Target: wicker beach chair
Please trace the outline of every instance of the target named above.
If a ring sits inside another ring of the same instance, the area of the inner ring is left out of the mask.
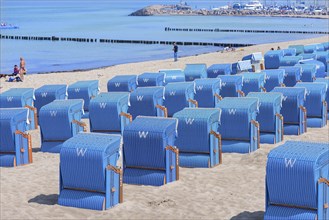
[[[65,84],[59,84],[55,85],[45,85],[35,90],[35,98],[34,105],[37,109],[38,116],[41,108],[43,106],[50,103],[51,102],[58,99],[66,99],[68,95],[67,92],[67,85]]]
[[[296,51],[296,55],[300,55],[300,54],[304,53],[304,45],[291,45],[287,47],[290,48],[297,50]]]
[[[322,62],[317,60],[313,60],[309,59],[311,60],[303,60],[299,63],[304,64],[309,64],[316,65],[316,70],[317,68],[316,74],[316,78],[323,78],[327,76],[325,64]]]
[[[265,67],[267,69],[276,69],[280,67],[280,62],[281,60],[284,56],[284,51],[282,50],[271,50],[265,53],[267,54],[264,55]]]
[[[297,54],[296,55],[297,51],[296,48],[285,48],[284,50],[283,48],[284,54],[284,56],[296,56]]]
[[[41,151],[55,153],[59,153],[64,141],[74,136],[81,131],[85,131],[85,123],[81,122],[81,118],[83,114],[83,99],[76,99],[74,100],[56,100],[44,106],[40,109],[39,116],[40,123],[41,143]]]
[[[28,109],[24,108],[0,108],[0,131],[1,135],[0,142],[0,166],[5,167],[12,167],[32,163],[32,146],[31,135],[26,132],[27,125],[28,119]]]
[[[270,69],[268,70],[264,70],[260,73],[264,73],[265,74],[265,78],[266,82],[264,86],[264,87],[268,93],[269,92],[276,87],[282,86],[282,87],[286,86],[282,83],[284,82],[285,74],[285,70],[283,69]]]
[[[185,77],[185,81],[194,81],[196,79],[203,78],[207,78],[207,68],[206,64],[186,64],[184,71]]]
[[[138,87],[142,87],[159,86],[164,86],[165,77],[165,73],[162,72],[156,73],[147,72],[137,76]]]
[[[173,117],[178,119],[178,136],[175,142],[180,151],[179,156],[180,166],[185,167],[202,167],[204,168],[213,167],[222,163],[221,136],[217,132],[220,121],[221,111],[220,109],[194,108],[186,108],[176,113],[175,113]]]
[[[329,67],[329,52],[327,51],[318,51],[314,53],[316,56],[316,60],[321,62],[323,63],[325,67],[325,70],[328,74],[329,69],[328,71]]]
[[[133,119],[140,115],[145,116],[149,116],[168,117],[168,115],[167,108],[163,106],[164,96],[164,87],[138,87],[137,89],[130,94],[130,106],[127,113],[131,114]]]
[[[99,81],[97,80],[90,80],[88,81],[78,81],[68,86],[68,98],[71,99],[83,99],[84,101],[84,108],[83,106],[84,112],[82,118],[89,118],[89,104],[91,99],[97,96],[100,90],[99,87]]]
[[[101,93],[96,97],[90,101],[89,111],[90,129],[91,132],[97,132],[115,134],[122,134],[125,126],[132,121],[132,116],[127,113],[128,109],[129,101],[129,92],[110,92],[108,93]]]
[[[123,166],[124,172],[123,179],[124,183],[131,184],[160,186],[175,181],[179,179],[178,150],[174,145],[177,133],[177,119],[154,117],[145,117],[139,116],[130,124],[124,129],[123,140],[124,144],[123,149]]]
[[[316,65],[312,64],[296,64],[295,66],[301,67],[301,76],[300,80],[303,82],[313,82],[316,78]]]
[[[281,58],[280,61],[280,66],[293,66],[297,64],[302,60],[303,60],[303,57],[301,56],[285,56]]]
[[[327,120],[329,120],[329,78],[318,78],[314,81],[317,82],[325,83],[327,84],[326,91],[326,100],[325,98],[327,105],[327,114],[328,112],[327,116]]]
[[[282,141],[284,132],[283,127],[284,120],[282,115],[280,114],[282,103],[282,98],[283,98],[281,93],[267,92],[269,93],[256,92],[252,92],[247,95],[247,97],[253,97],[259,99],[259,112],[256,118],[260,126],[260,143],[275,144]]]
[[[243,85],[242,90],[246,96],[249,92],[266,92],[266,90],[264,86],[265,84],[265,77],[266,77],[265,73],[244,73],[240,74],[243,76]]]
[[[223,98],[220,96],[221,84],[221,79],[219,78],[213,78],[209,79],[196,79],[195,81],[196,91],[195,98],[198,103],[198,107],[209,108],[213,108],[217,106],[217,103]]]
[[[38,125],[37,110],[34,106],[34,100],[35,98],[34,93],[34,89],[32,88],[12,88],[0,94],[0,107],[3,108],[17,108],[24,107],[28,109],[29,110],[28,117],[29,122],[27,125],[27,130],[30,130],[37,129]]]
[[[179,69],[163,69],[159,70],[160,73],[164,73],[165,74],[164,85],[167,85],[168,83],[177,82],[185,82],[185,76],[183,70]]]
[[[107,91],[110,92],[130,92],[134,91],[137,87],[137,75],[118,75],[120,76],[116,76],[109,80],[107,84]]]
[[[264,59],[262,53],[260,52],[256,52],[242,58],[242,60],[249,60],[251,61],[252,71],[253,72],[257,72],[257,73],[265,69],[264,63]]]
[[[283,100],[282,104],[281,113],[284,118],[284,135],[299,135],[305,133],[307,130],[307,114],[306,109],[304,105],[306,93],[306,88],[286,87],[277,87],[272,90],[272,92],[278,92],[283,94]]]
[[[222,75],[231,75],[232,71],[232,64],[228,63],[226,64],[214,64],[209,67],[208,66],[207,73],[207,78],[217,78],[217,76]]]
[[[310,44],[308,45],[304,45],[304,53],[313,53],[319,51],[323,51],[325,50],[324,45],[320,44]]]
[[[327,85],[324,83],[317,82],[315,83],[303,82],[301,83],[297,83],[294,87],[299,87],[306,88],[306,98],[304,106],[305,106],[308,111],[307,112],[307,126],[310,127],[322,127],[326,125],[327,123],[327,102],[325,101],[326,97],[326,93]]]
[[[222,138],[222,151],[232,153],[232,152],[239,153],[249,153],[256,150],[260,147],[259,140],[260,142],[260,135],[259,124],[256,120],[259,108],[259,103],[258,98],[249,98],[243,97],[239,98],[235,97],[227,97],[218,103],[218,107],[222,110],[221,120],[218,131]]]
[[[217,78],[221,79],[221,95],[223,98],[226,97],[242,97],[245,95],[242,91],[243,83],[243,76],[241,75],[219,75]]]
[[[175,113],[185,108],[186,107],[198,107],[198,103],[195,99],[194,101],[195,91],[195,83],[193,82],[180,82],[176,83],[170,83],[165,86],[164,105],[167,109],[168,113],[168,117],[172,117]]]
[[[122,174],[121,169],[117,167],[118,153],[120,147],[121,135],[115,135],[91,133],[81,133],[64,142],[63,146],[60,152],[60,191],[58,199],[58,205],[97,210],[103,210],[114,206],[123,201],[122,190]]]
[[[302,71],[302,67],[300,66],[286,66],[278,68],[281,69],[285,70],[285,77],[283,83],[288,87],[292,87],[296,85],[296,83],[300,81],[301,79]]]
[[[238,62],[232,64],[232,73],[233,75],[238,74],[244,72],[251,72],[253,70],[251,62],[251,60],[246,60],[242,61],[238,61]]]
[[[270,151],[268,155],[266,170],[266,211],[264,217],[265,220],[279,219],[286,220],[296,219],[300,220],[313,219],[329,219],[328,205],[329,197],[329,159],[329,152],[328,143],[317,143],[307,142],[287,141],[286,143]]]

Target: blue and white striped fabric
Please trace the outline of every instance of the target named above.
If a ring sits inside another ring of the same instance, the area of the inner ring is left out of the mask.
[[[254,53],[253,53],[243,57],[242,59],[243,61],[248,60],[250,60],[252,65],[253,64],[260,62],[263,58],[262,53],[260,52],[256,52]]]
[[[311,44],[307,45],[304,45],[304,53],[313,53],[319,51],[324,51],[324,46],[321,44]]]
[[[328,168],[329,170],[329,152],[328,143],[303,142],[291,141],[287,141],[286,143],[270,151],[267,162],[266,173],[266,211],[264,219],[317,219],[329,219],[329,213],[324,206],[328,201],[329,195],[328,186],[323,183],[319,182],[320,177],[328,180],[329,176]]]
[[[185,77],[185,81],[194,81],[196,79],[203,78],[207,78],[207,68],[206,64],[186,64],[184,71]]]
[[[223,152],[227,152],[248,153],[257,149],[258,136],[257,132],[251,124],[251,120],[255,120],[259,110],[259,102],[258,98],[245,98],[247,97],[239,98],[227,97],[218,103],[218,107],[222,110],[221,122],[218,131],[222,137]]]
[[[218,75],[220,76],[216,77],[221,79],[221,96],[224,97],[240,97],[241,95],[242,94],[238,92],[242,90],[243,82],[243,76],[241,75]]]
[[[240,74],[243,76],[243,85],[242,90],[245,94],[246,95],[250,92],[259,92],[264,91],[265,77],[266,77],[264,73],[244,73]]]
[[[327,107],[328,115],[327,119],[329,120],[329,78],[318,78],[314,81],[317,82],[325,83],[327,84],[326,91],[326,99]]]
[[[167,85],[168,83],[175,82],[184,82],[185,80],[185,76],[183,70],[179,69],[163,69],[159,70],[160,73],[164,73],[165,74],[164,85]]]
[[[317,60],[303,60],[299,63],[304,64],[312,64],[316,65],[317,72],[316,73],[316,78],[323,78],[327,76],[326,69],[325,65],[321,62]]]
[[[282,50],[284,51],[284,56],[296,56],[296,48],[287,48]]]
[[[296,49],[296,55],[300,55],[300,54],[304,53],[304,45],[291,45],[287,48],[291,48]]]
[[[142,87],[159,86],[164,86],[165,77],[165,73],[161,72],[157,73],[147,72],[137,76],[138,87]]]
[[[34,93],[34,89],[32,88],[12,88],[0,94],[0,107],[3,108],[13,108],[28,107],[29,111],[29,116],[28,114],[29,122],[27,125],[27,130],[32,130],[37,128],[37,113],[35,109],[34,108],[34,102],[35,98]]]
[[[120,135],[115,135],[91,133],[81,133],[64,142],[63,146],[60,152],[60,193],[58,201],[59,205],[69,206],[90,209],[101,210],[105,207],[107,209],[117,204],[119,199],[119,174],[116,175],[108,169],[108,165],[116,167],[120,147],[121,137]]]
[[[283,122],[278,116],[277,114],[280,114],[282,103],[282,93],[269,92],[267,93],[256,92],[252,92],[247,95],[247,97],[254,97],[259,99],[259,113],[256,118],[260,125],[260,132],[261,140],[260,138],[261,143],[267,143],[274,144],[278,142],[282,141],[282,137],[283,127],[282,129]]]
[[[207,73],[207,77],[210,78],[215,78],[219,75],[231,75],[232,71],[232,64],[228,63],[226,64],[214,64],[209,67],[208,66]]]
[[[129,92],[134,91],[137,87],[137,75],[118,75],[109,80],[107,84],[107,91],[110,92]]]
[[[302,82],[304,83],[297,83],[295,87],[299,87],[306,88],[306,95],[305,106],[307,110],[307,126],[312,127],[322,127],[326,125],[327,115],[327,106],[325,102],[327,85],[324,83],[317,82],[313,83],[308,83]]]
[[[283,99],[281,113],[283,115],[284,119],[284,130],[285,134],[292,135],[298,135],[303,133],[307,131],[305,130],[306,124],[306,116],[302,109],[304,107],[304,103],[306,98],[306,89],[304,88],[290,87],[277,87],[272,90],[272,92],[278,92],[283,94]]]
[[[264,73],[265,74],[265,78],[266,82],[264,86],[267,92],[269,92],[276,87],[282,86],[284,81],[285,75],[285,70],[283,69],[272,69],[268,70],[264,70],[260,73]]]
[[[287,87],[293,87],[299,80],[300,82],[301,76],[301,72],[302,68],[299,66],[283,66],[285,67],[280,67],[280,69],[284,69],[285,70],[285,74],[284,83]]]
[[[252,67],[251,62],[250,60],[244,60],[242,61],[238,61],[237,64],[237,72],[235,73],[240,73],[245,72],[252,71]]]
[[[179,82],[177,83],[170,83],[165,86],[165,91],[164,106],[167,108],[168,112],[168,116],[171,117],[177,112],[185,108],[186,107],[198,107],[193,104],[188,100],[194,100],[195,88],[195,83],[193,82]]]
[[[301,67],[301,81],[304,82],[313,82],[315,80],[316,76],[316,65],[312,64],[296,64],[295,66]]]
[[[123,140],[124,144],[123,151],[124,161],[123,159],[124,175],[123,182],[130,184],[134,184],[153,185],[157,186],[177,180],[176,171],[178,171],[177,163],[178,159],[176,154],[166,149],[169,146],[173,146],[176,138],[177,126],[177,119],[173,119],[156,117],[140,117],[142,116],[136,118],[133,122],[126,126],[123,135]]]
[[[90,100],[98,95],[99,91],[99,81],[97,80],[88,80],[86,81],[78,81],[68,86],[68,98],[71,99],[83,99],[84,101],[84,107],[83,107],[85,112],[83,116],[81,117],[86,118],[90,117],[89,116],[89,106]]]
[[[14,134],[17,130],[26,133],[26,126],[28,119],[28,109],[24,108],[0,108],[0,131],[1,135],[0,142],[0,166],[11,167],[18,165],[29,164],[28,157],[29,157],[28,140],[24,138],[19,134]]]
[[[148,116],[164,116],[163,112],[156,108],[157,105],[163,105],[164,93],[164,87],[139,87],[134,91],[131,93],[130,98],[130,106],[128,110],[128,114],[129,112],[132,116],[134,120],[138,115]]]
[[[210,108],[214,108],[220,100],[219,101],[220,96],[221,84],[221,79],[219,78],[213,78],[209,79],[197,79],[195,80],[195,84],[196,90],[195,99],[198,103],[198,107]]]
[[[265,64],[265,68],[268,69],[276,69],[280,67],[280,62],[281,60],[284,56],[284,51],[282,50],[269,50],[264,56]]]
[[[299,63],[299,61],[300,61],[304,58],[301,56],[285,56],[281,58],[280,61],[280,66],[293,66]]]
[[[110,92],[108,93],[101,93],[96,97],[90,101],[89,111],[90,113],[89,117],[90,121],[90,131],[93,132],[118,133],[122,133],[126,124],[129,123],[129,119],[127,119],[120,114],[123,113],[127,113],[128,109],[129,99],[130,93],[126,92]]]
[[[180,166],[187,167],[212,167],[217,165],[221,162],[219,158],[221,153],[219,148],[218,141],[211,132],[217,132],[218,128],[218,124],[220,123],[221,111],[220,109],[192,108],[186,108],[181,111],[175,113],[173,117],[178,119],[178,136],[175,143],[180,151]]]
[[[64,141],[74,136],[79,132],[83,130],[83,128],[73,122],[73,120],[80,121],[83,114],[83,99],[72,99],[70,100],[56,100],[44,106],[40,109],[39,116],[40,123],[41,141],[41,151],[48,152],[59,153],[61,148]]]
[[[45,105],[57,99],[66,99],[67,97],[67,85],[65,84],[58,84],[56,85],[45,85],[35,90],[35,98],[34,105],[37,109],[37,113],[39,114],[40,108]]]

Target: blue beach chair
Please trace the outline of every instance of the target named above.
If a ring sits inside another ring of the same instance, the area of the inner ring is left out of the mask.
[[[177,82],[184,82],[185,80],[185,76],[183,70],[179,69],[163,69],[159,70],[160,73],[164,73],[165,74],[164,85],[167,85],[168,83]]]
[[[86,124],[80,121],[83,114],[83,99],[76,99],[74,100],[56,100],[44,106],[40,109],[39,116],[40,123],[41,143],[41,151],[55,153],[59,153],[62,146],[63,142],[70,138],[74,136],[81,131],[86,131],[85,128]]]
[[[198,103],[198,107],[208,108],[212,108],[216,107],[217,103],[223,98],[220,96],[221,84],[221,79],[219,78],[212,78],[210,79],[197,79],[195,80],[195,84],[196,90],[195,99]]]
[[[284,66],[286,67],[281,67],[279,68],[285,70],[285,77],[283,82],[287,87],[291,87],[295,86],[297,82],[300,82],[301,78],[302,71],[302,67],[300,66]]]
[[[266,170],[266,211],[264,217],[265,220],[279,219],[286,220],[296,219],[300,220],[313,219],[329,219],[328,205],[329,195],[328,183],[329,173],[329,152],[328,143],[303,142],[291,141],[287,141],[286,143],[270,151],[268,155]]]
[[[0,108],[0,131],[1,135],[0,142],[0,167],[13,167],[30,163],[32,163],[32,148],[31,135],[26,132],[27,123],[28,119],[28,109],[24,108]]]
[[[123,202],[122,190],[123,186],[122,181],[122,174],[121,169],[117,167],[118,153],[121,139],[121,135],[115,135],[91,133],[81,133],[64,142],[63,146],[60,152],[60,191],[58,199],[58,205],[95,210],[104,210]]]
[[[247,97],[237,98],[227,97],[218,103],[218,107],[222,110],[221,120],[218,131],[222,138],[222,151],[232,153],[232,152],[239,153],[249,153],[258,149],[260,145],[259,143],[260,139],[260,135],[259,124],[256,120],[259,108],[259,103],[258,98],[245,98]]]
[[[296,48],[285,48],[287,49],[283,49],[284,53],[284,56],[296,56],[296,52],[297,52]]]
[[[34,93],[34,89],[32,88],[12,88],[0,94],[0,107],[3,108],[17,108],[24,107],[28,109],[29,109],[28,118],[29,122],[27,125],[27,130],[30,130],[37,129],[38,125],[37,110],[34,106],[34,100],[35,98]]]
[[[166,106],[168,113],[168,117],[172,117],[175,113],[185,108],[186,107],[198,107],[198,104],[196,100],[194,100],[195,88],[195,83],[193,82],[180,82],[176,83],[170,83],[165,86],[164,106]]]
[[[316,78],[323,78],[327,76],[326,69],[325,65],[320,61],[316,60],[304,60],[299,63],[304,64],[309,64],[316,65]]]
[[[194,108],[186,108],[176,113],[175,113],[173,117],[178,119],[178,136],[175,142],[180,151],[179,156],[180,166],[185,167],[201,167],[206,168],[213,167],[222,163],[221,136],[217,132],[220,121],[221,112],[220,109],[210,109],[202,108],[198,109]]]
[[[167,108],[163,106],[164,96],[164,87],[138,87],[136,90],[131,93],[130,98],[130,106],[127,113],[131,114],[133,119],[140,115],[145,116],[149,116],[168,117],[168,115]]]
[[[83,99],[84,101],[84,105],[83,110],[84,108],[84,114],[81,118],[89,118],[89,106],[90,100],[98,95],[99,91],[99,81],[97,80],[91,80],[87,81],[78,81],[68,86],[68,98],[71,99]]]
[[[177,119],[170,118],[150,117],[143,117],[141,116],[136,118],[133,122],[126,127],[123,134],[123,166],[124,172],[123,179],[124,183],[130,184],[147,185],[160,186],[175,181],[179,179],[179,164],[178,166],[179,154],[178,149],[173,146],[176,138],[177,126]]]
[[[239,61],[235,63],[232,64],[232,73],[233,75],[238,74],[244,72],[250,72],[252,71],[252,67],[251,62],[250,60],[245,60],[243,61]]]
[[[316,65],[312,64],[296,64],[295,66],[301,67],[301,76],[300,80],[303,82],[313,82],[316,78]]]
[[[223,98],[226,97],[242,97],[246,95],[242,92],[243,80],[243,76],[241,75],[221,75],[216,78],[222,79],[221,80],[221,95]]]
[[[209,67],[208,66],[207,73],[207,77],[210,78],[217,78],[218,75],[231,75],[232,71],[232,64],[228,63],[229,64],[214,64]]]
[[[300,55],[300,54],[304,53],[304,45],[291,45],[287,48],[291,48],[296,50],[296,55]]]
[[[252,71],[253,72],[259,72],[265,69],[264,64],[264,60],[263,56],[261,52],[256,52],[242,58],[243,62],[245,60],[249,60],[251,61]]]
[[[186,64],[184,71],[185,77],[185,81],[194,81],[196,79],[203,78],[207,78],[207,68],[206,64]]]
[[[117,134],[122,134],[125,126],[132,121],[132,116],[127,113],[128,109],[129,101],[129,92],[110,92],[108,93],[101,93],[96,97],[90,101],[89,109],[90,129],[91,132],[95,132]]]
[[[165,73],[162,72],[156,73],[147,72],[137,76],[138,87],[142,87],[159,86],[164,86],[165,78]]]
[[[264,56],[265,65],[265,69],[276,69],[280,67],[280,62],[281,60],[284,56],[284,51],[282,50],[269,50]]]
[[[329,69],[328,71],[329,65],[329,52],[327,51],[319,51],[315,52],[316,56],[316,60],[321,62],[323,63],[325,67],[325,70],[328,74]]]
[[[327,105],[327,114],[328,112],[327,116],[327,120],[329,120],[329,78],[318,78],[314,81],[317,82],[325,83],[327,84],[326,91],[326,100],[325,98]]]
[[[280,61],[280,66],[293,66],[297,64],[302,60],[303,60],[303,57],[301,56],[285,56],[281,58]]]
[[[130,92],[134,91],[137,87],[137,75],[118,75],[109,80],[107,84],[107,91],[110,92]]]
[[[304,53],[313,53],[319,51],[324,51],[324,46],[321,44],[311,44],[307,45],[304,45]]]
[[[67,85],[65,84],[59,84],[55,85],[45,85],[35,90],[35,97],[34,106],[36,107],[38,115],[39,115],[40,108],[45,105],[48,104],[53,101],[59,99],[66,99],[68,95],[67,92]]]
[[[326,92],[327,86],[325,83],[316,82],[318,83],[301,82],[303,83],[297,83],[294,87],[299,87],[306,88],[306,98],[304,106],[306,107],[307,111],[307,126],[310,127],[322,127],[326,125],[327,123],[327,104],[325,100],[326,96]]]
[[[324,50],[327,51],[329,50],[329,42],[326,42],[322,43]]]
[[[311,54],[309,53],[302,53],[297,56],[301,56],[303,59],[301,60],[316,60],[317,58],[316,54],[312,53]]]
[[[272,92],[278,92],[283,94],[283,99],[281,113],[284,118],[284,135],[299,135],[305,133],[307,130],[307,114],[305,106],[304,108],[304,104],[306,93],[306,88],[286,87],[277,87],[272,90]]]
[[[283,117],[280,113],[282,104],[282,94],[280,93],[269,92],[267,93],[256,92],[252,92],[247,95],[247,97],[253,97],[259,99],[259,112],[256,119],[260,125],[260,143],[264,143],[275,144],[283,140],[283,126],[284,120],[283,122]]]
[[[270,69],[268,70],[264,70],[260,73],[264,73],[265,74],[265,78],[266,82],[264,86],[266,91],[270,92],[270,91],[276,87],[282,86],[283,87],[285,86],[283,82],[284,82],[285,74],[285,70],[283,69]]]
[[[246,96],[249,92],[266,92],[266,90],[264,86],[265,84],[265,74],[263,73],[243,73],[241,74],[243,77],[243,85],[242,90]]]

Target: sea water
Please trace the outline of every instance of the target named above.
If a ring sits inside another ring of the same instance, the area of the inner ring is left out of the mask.
[[[322,31],[328,27],[328,20],[324,19],[263,17],[204,16],[147,16],[143,17],[127,16],[133,12],[150,4],[177,4],[177,1],[150,0],[146,1],[136,0],[87,0],[1,0],[1,22],[19,26],[19,29],[1,30],[2,35],[26,36],[86,38],[103,39],[142,40],[167,41],[204,42],[259,44],[301,39],[322,36],[311,34],[276,34],[201,32],[166,32],[164,27],[191,28],[249,29],[270,30]],[[172,58],[173,54],[171,45],[125,44],[52,41],[17,40],[1,39],[1,54],[0,73],[11,73],[14,65],[19,63],[19,57],[24,57],[27,63],[28,73],[39,73],[88,69],[96,68],[125,63],[159,59]],[[179,46],[179,56],[186,56],[221,50],[223,48],[208,46]],[[195,8],[208,8],[227,4],[227,2],[215,1],[187,1]]]

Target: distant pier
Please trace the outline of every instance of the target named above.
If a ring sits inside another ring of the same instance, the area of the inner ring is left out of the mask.
[[[190,46],[204,46],[227,47],[243,47],[255,45],[256,44],[252,44],[230,43],[208,42],[195,42],[175,41],[162,41],[140,40],[133,40],[111,39],[107,39],[85,38],[81,38],[61,37],[53,36],[49,37],[33,36],[18,36],[4,35],[0,35],[1,40],[2,39],[19,40],[24,40],[47,41],[60,41],[71,42],[94,43],[110,43],[115,44],[119,43],[124,44],[154,44],[171,45],[175,42],[179,45]]]
[[[191,32],[230,32],[249,33],[276,33],[283,34],[281,33],[288,34],[322,34],[326,35],[329,34],[329,31],[300,31],[280,30],[250,30],[230,29],[222,29],[216,28],[212,29],[206,28],[208,29],[202,28],[177,28],[165,27],[165,31],[172,31]]]

